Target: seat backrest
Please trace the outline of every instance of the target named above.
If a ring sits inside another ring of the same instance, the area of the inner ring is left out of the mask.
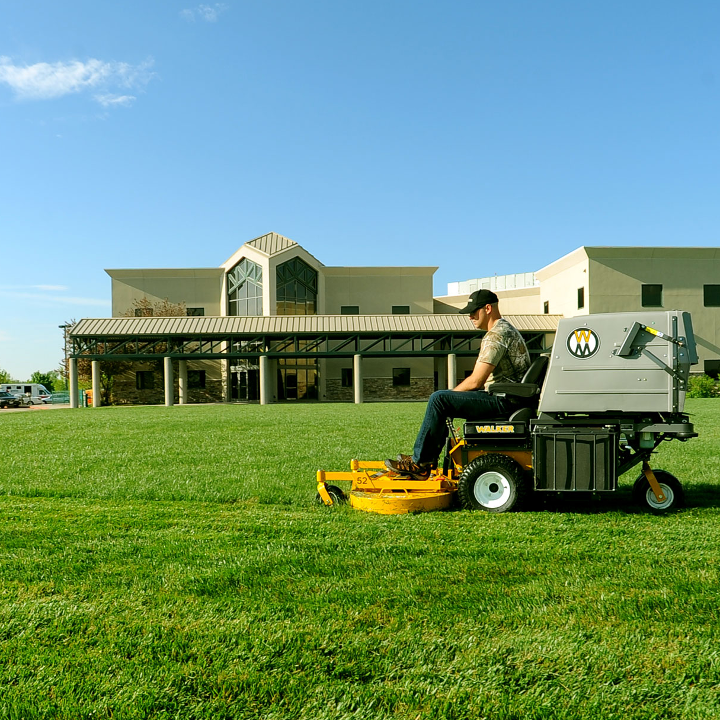
[[[547,372],[549,357],[546,355],[540,355],[534,360],[526,371],[521,381],[523,383],[533,384],[541,386]]]

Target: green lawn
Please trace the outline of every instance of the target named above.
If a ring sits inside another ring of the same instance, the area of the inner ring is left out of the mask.
[[[314,472],[319,468],[346,469],[350,458],[379,459],[410,449],[424,406],[420,404],[111,408],[0,413],[4,452],[0,492],[0,718],[103,718],[708,718],[720,718],[720,623],[718,617],[720,534],[720,400],[687,401],[701,438],[685,443],[665,443],[654,464],[678,475],[686,489],[688,509],[658,518],[631,507],[630,490],[637,471],[623,478],[619,493],[600,499],[537,503],[533,510],[502,515],[462,512],[386,517],[315,505]]]

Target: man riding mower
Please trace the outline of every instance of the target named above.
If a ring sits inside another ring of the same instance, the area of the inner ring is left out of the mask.
[[[511,510],[529,493],[600,494],[617,491],[619,476],[640,464],[643,468],[634,485],[634,498],[650,511],[663,512],[681,506],[684,498],[680,481],[664,470],[652,470],[648,461],[663,441],[684,441],[697,436],[687,415],[683,413],[690,367],[698,362],[690,314],[681,311],[645,311],[564,318],[560,321],[551,353],[534,360],[520,382],[496,382],[487,386],[487,395],[503,399],[512,408],[509,414],[465,420],[462,436],[451,427],[442,467],[429,471],[426,478],[386,467],[384,463],[352,461],[350,473],[318,472],[318,495],[326,505],[346,498],[344,491],[326,481],[350,480],[350,502],[356,508],[379,512],[407,512],[447,508],[457,499],[464,508],[500,512]]]

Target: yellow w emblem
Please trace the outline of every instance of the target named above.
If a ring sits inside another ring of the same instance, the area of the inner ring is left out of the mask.
[[[585,344],[589,343],[592,333],[592,331],[588,329],[581,329],[579,330],[575,330],[575,334],[576,340],[579,344]]]

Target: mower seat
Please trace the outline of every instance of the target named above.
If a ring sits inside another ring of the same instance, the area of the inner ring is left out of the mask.
[[[488,393],[512,398],[518,406],[527,407],[537,407],[542,386],[547,371],[549,359],[548,355],[541,355],[532,362],[519,383],[494,383],[487,388]]]
[[[494,383],[486,389],[489,393],[512,398],[514,407],[509,418],[497,418],[478,420],[468,420],[464,425],[463,434],[466,439],[481,439],[486,440],[493,437],[500,439],[505,433],[515,438],[523,436],[529,431],[530,419],[535,419],[542,385],[548,368],[549,356],[541,355],[532,362],[519,383]]]

